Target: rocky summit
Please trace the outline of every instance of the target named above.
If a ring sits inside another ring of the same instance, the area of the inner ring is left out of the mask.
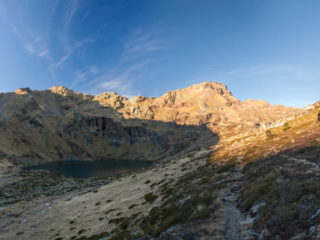
[[[315,103],[303,108],[294,108],[278,105],[274,106],[263,100],[238,101],[223,83],[203,82],[186,88],[168,92],[158,98],[138,96],[129,99],[114,92],[103,93],[95,96],[76,92],[61,86],[53,87],[48,90],[39,91],[21,88],[12,93],[0,93],[0,239],[134,239],[138,240],[157,239],[179,239],[276,240],[320,239],[320,102]],[[45,170],[28,170],[26,166],[70,160],[107,161],[111,159],[116,162],[124,159],[130,162],[138,160],[152,160],[152,165],[106,177],[77,178]]]

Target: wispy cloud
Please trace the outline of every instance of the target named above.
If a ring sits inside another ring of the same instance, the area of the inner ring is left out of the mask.
[[[84,47],[85,44],[88,43],[96,41],[96,39],[94,38],[87,38],[81,41],[76,42],[72,47],[68,47],[65,52],[63,56],[61,58],[54,62],[50,64],[50,68],[53,70],[56,70],[61,67],[63,63],[67,61],[74,53],[77,49]]]
[[[99,86],[100,89],[107,92],[116,92],[127,97],[132,97],[132,88],[127,79],[123,78],[118,78],[113,80],[100,83]]]
[[[294,80],[298,80],[319,81],[320,76],[320,72],[317,72],[304,66],[298,66],[286,64],[274,64],[270,65],[266,64],[264,65],[259,65],[241,68],[239,68],[223,71],[219,70],[215,67],[208,69],[202,73],[197,76],[191,79],[186,83],[194,83],[204,81],[216,81],[225,83],[229,83],[235,81],[243,81],[243,80],[256,82],[270,80],[268,81],[281,80],[281,79],[286,80],[290,79]]]
[[[98,67],[96,66],[91,66],[86,69],[82,71],[80,70],[76,70],[74,74],[75,74],[75,78],[72,82],[70,87],[72,88],[76,87],[80,84],[89,80],[90,79],[95,78],[99,72],[100,72]]]
[[[44,40],[43,42],[43,37],[37,37],[32,41],[28,43],[25,43],[24,46],[25,50],[31,54],[33,54],[39,57],[44,57],[49,54],[49,50],[48,49],[45,45]]]
[[[135,95],[134,90],[132,86],[133,83],[137,77],[133,75],[131,71],[126,71],[126,72],[118,74],[116,74],[106,73],[96,78],[91,80],[90,82],[93,87],[90,92],[94,94],[98,94],[104,92],[115,92],[119,94],[127,97],[131,97]]]
[[[76,14],[79,9],[79,1],[77,0],[70,0],[68,1],[63,1],[62,3],[64,6],[65,11],[64,12],[64,22],[66,30],[68,30],[69,27],[75,14]]]
[[[139,94],[135,89],[135,83],[146,77],[146,72],[149,66],[157,60],[152,53],[163,50],[168,48],[163,39],[159,37],[157,33],[153,31],[144,31],[138,30],[129,34],[123,44],[122,51],[119,58],[102,66],[99,67],[99,71],[93,72],[90,69],[83,72],[79,71],[76,71],[73,83],[74,86],[81,83],[91,87],[90,93],[97,94],[106,91],[113,91],[119,94],[127,97],[131,97]]]
[[[66,53],[68,54],[63,55],[59,60],[55,62],[50,64],[50,68],[53,70],[57,70],[66,60],[68,60],[71,55],[71,53]]]
[[[24,15],[19,13],[23,13],[23,4],[15,6],[19,9],[16,9],[17,13],[14,17],[7,15],[4,18],[6,3],[0,0],[0,17],[3,17],[4,22],[8,25],[17,38],[24,50],[29,54],[42,60],[45,65],[47,66],[55,85],[57,82],[56,77],[59,75],[60,69],[66,62],[70,60],[77,51],[86,47],[86,45],[96,41],[96,36],[88,36],[82,40],[75,39],[71,36],[69,31],[76,14],[82,6],[78,0],[62,1],[56,1],[52,2],[52,9],[47,19],[45,17],[43,20],[42,28],[34,27],[28,22],[28,18]],[[52,36],[49,28],[50,18],[56,15],[56,11],[63,11],[63,27],[58,32],[54,32],[55,36]]]
[[[126,47],[129,52],[149,52],[161,50],[166,48],[166,46],[160,40],[153,37],[152,32],[146,32],[148,33],[141,32],[139,31],[134,34],[133,38],[129,40],[126,44]]]
[[[160,32],[162,31],[147,31],[137,30],[130,34],[124,44],[123,52],[120,61],[122,62],[126,62],[140,58],[158,51],[167,49],[169,47],[168,46],[164,39],[160,37]]]
[[[120,68],[118,69],[112,69],[106,70],[100,75],[95,78],[89,80],[92,87],[90,93],[95,94],[112,91],[129,98],[140,94],[134,87],[135,82],[139,81],[144,76],[143,71],[153,60],[149,59],[149,60],[142,61],[134,64],[132,64],[125,69]]]

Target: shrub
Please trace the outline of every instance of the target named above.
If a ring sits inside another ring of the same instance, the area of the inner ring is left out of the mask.
[[[275,135],[270,131],[272,130],[268,130],[265,132],[268,139],[270,139],[274,137]]]
[[[286,123],[284,123],[283,127],[283,131],[286,131],[291,128],[288,123],[287,121]]]
[[[152,203],[159,197],[151,192],[149,193],[144,195],[144,197],[145,201],[149,203]]]

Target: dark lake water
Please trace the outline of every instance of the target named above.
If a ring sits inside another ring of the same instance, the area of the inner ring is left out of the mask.
[[[152,165],[152,162],[148,161],[124,160],[120,160],[110,159],[108,160],[100,160],[84,161],[78,160],[60,161],[56,161],[38,165],[30,166],[26,167],[25,170],[47,170],[65,175],[65,176],[81,178],[100,177],[106,177],[124,173],[134,170]]]

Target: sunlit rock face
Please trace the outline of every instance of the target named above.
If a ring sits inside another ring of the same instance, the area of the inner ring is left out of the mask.
[[[79,93],[61,86],[57,86],[43,91],[32,91],[28,88],[22,88],[13,93],[0,93],[0,150],[15,157],[16,161],[25,163],[31,161],[47,161],[61,159],[85,159],[108,158],[143,159],[160,160],[165,157],[189,151],[200,146],[207,146],[214,145],[222,138],[254,131],[262,131],[263,127],[268,126],[278,119],[293,116],[303,110],[279,106],[273,106],[264,101],[250,100],[242,102],[235,98],[224,84],[213,82],[205,82],[185,88],[168,92],[158,98],[138,96],[129,99],[113,92],[103,93],[95,96]]]
[[[284,119],[298,114],[303,110],[299,109],[286,107],[279,105],[274,106],[265,101],[259,100],[247,100],[242,102],[235,98],[225,85],[217,82],[203,82],[186,88],[168,92],[157,98],[151,98],[139,96],[130,99],[124,98],[116,94],[106,93],[98,95],[94,99],[98,101],[102,105],[114,108],[126,118],[152,119],[167,122],[174,122],[178,124],[195,125],[204,124],[213,131],[223,136],[227,136],[237,134],[245,134],[249,131],[263,130],[269,126],[274,126],[273,122],[282,118]],[[116,96],[106,98],[105,96]]]

